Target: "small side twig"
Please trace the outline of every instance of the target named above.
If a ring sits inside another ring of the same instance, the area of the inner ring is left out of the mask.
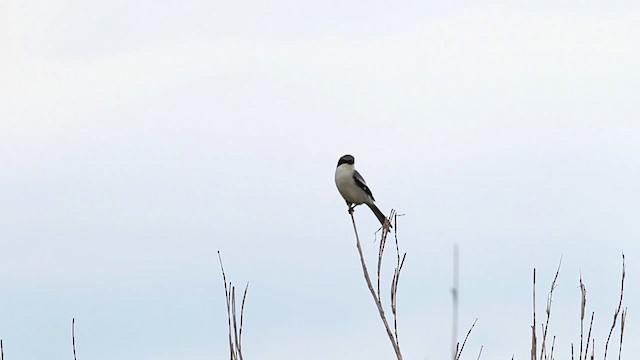
[[[546,344],[546,340],[548,332],[548,329],[550,318],[552,303],[553,292],[557,286],[556,285],[560,270],[562,262],[562,256],[559,262],[558,267],[552,282],[550,290],[547,297],[546,312],[546,321],[542,331],[542,342],[541,347],[540,360],[547,359]]]
[[[72,345],[74,360],[76,360],[76,354],[75,329],[75,318],[72,318]]]
[[[249,282],[247,282],[243,293],[242,304],[241,302],[240,321],[239,336],[238,347],[238,352],[241,353],[242,335],[243,326],[244,314],[244,308],[247,294],[248,290]]]
[[[453,262],[453,285],[451,290],[452,298],[452,337],[451,341],[452,347],[452,359],[455,360],[457,353],[457,345],[458,341],[457,337],[458,329],[458,322],[459,300],[459,248],[457,244],[454,245]]]
[[[394,219],[394,234],[396,253],[396,257],[397,259],[393,277],[392,279],[390,292],[391,298],[391,308],[393,317],[394,327],[394,331],[396,342],[399,347],[399,342],[397,322],[397,296],[400,274],[406,258],[406,253],[403,254],[401,259],[398,240],[397,235],[397,215],[393,209],[391,217]],[[377,281],[380,282],[380,279]]]
[[[467,340],[471,333],[477,322],[478,318],[476,318],[471,326],[468,331],[466,335],[462,344],[457,352],[455,360],[459,360],[467,341]]]
[[[586,287],[583,283],[581,273],[580,275],[579,284],[581,292],[581,298],[580,333],[580,350],[578,360],[582,360],[583,356],[583,346],[584,340],[583,342],[584,335],[583,337],[584,331],[584,320],[587,300],[586,295]]]
[[[611,338],[613,332],[616,325],[617,319],[622,307],[623,297],[624,292],[625,270],[625,256],[623,252],[622,257],[622,274],[620,294],[618,305],[614,313],[612,323],[605,346],[604,355],[604,360],[606,360],[609,342]]]
[[[591,335],[593,323],[595,312],[592,312],[592,314],[588,331],[588,334],[586,344],[586,348],[584,354],[584,359],[586,360],[588,356],[589,344],[589,343],[591,339]]]
[[[532,332],[531,343],[531,360],[536,360],[537,348],[536,325],[536,301],[535,297],[536,279],[536,270],[534,267],[533,272],[533,323],[531,327]]]
[[[218,250],[218,256],[224,283],[225,297],[226,301],[228,329],[228,340],[231,360],[243,360],[242,347],[242,334],[244,318],[244,307],[249,284],[245,287],[240,310],[240,322],[237,321],[236,298],[236,293],[235,288],[230,281],[228,283],[226,277],[220,252]]]
[[[618,359],[620,360],[621,358],[622,348],[624,331],[625,321],[626,323],[627,308],[625,308],[621,316],[620,337],[619,350],[619,354]]]

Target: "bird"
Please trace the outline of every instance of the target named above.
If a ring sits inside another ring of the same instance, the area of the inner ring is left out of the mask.
[[[362,176],[354,167],[355,160],[354,156],[348,154],[342,156],[338,161],[335,173],[335,181],[337,189],[346,202],[349,208],[348,211],[351,215],[356,206],[364,203],[370,208],[376,217],[384,227],[388,222],[385,215],[381,211],[375,204],[375,199],[370,189]]]

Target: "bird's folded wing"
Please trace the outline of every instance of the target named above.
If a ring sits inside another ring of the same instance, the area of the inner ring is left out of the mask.
[[[375,201],[371,191],[367,185],[363,177],[359,174],[357,170],[354,170],[353,174],[353,178],[356,184],[366,192],[371,198],[371,199]]]

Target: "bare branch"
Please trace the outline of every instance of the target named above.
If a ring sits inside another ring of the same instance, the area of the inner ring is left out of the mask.
[[[378,310],[380,318],[383,322],[385,329],[393,347],[397,358],[397,360],[402,360],[402,355],[399,346],[386,318],[380,297],[377,295],[370,278],[364,257],[354,217],[352,210],[350,213],[356,239],[356,244],[360,259],[364,277],[370,292]],[[383,226],[381,242],[384,241],[388,233],[388,226]],[[382,251],[384,248],[382,245],[381,247]],[[383,255],[379,254],[379,258]]]
[[[580,280],[579,285],[580,283],[581,297],[581,305],[580,328],[580,347],[579,360],[582,360],[583,356],[583,343],[584,325],[584,319],[586,307],[586,288],[582,280],[582,277],[580,273]]]
[[[548,332],[548,328],[550,319],[552,301],[553,291],[555,290],[558,277],[562,262],[562,256],[559,262],[558,267],[551,285],[551,287],[547,297],[546,314],[546,321],[542,331],[542,337],[543,335],[541,347],[540,360],[543,360],[543,355],[546,359],[546,340]]]
[[[586,348],[584,354],[584,359],[586,360],[588,356],[589,343],[591,339],[591,335],[593,322],[594,318],[595,312],[592,312],[591,320],[590,322],[587,339],[586,344]]]
[[[614,312],[612,324],[608,336],[605,346],[604,356],[604,360],[606,360],[609,342],[611,338],[613,332],[616,325],[617,319],[620,312],[622,306],[624,290],[625,273],[625,256],[623,252],[622,257],[622,274],[620,294],[618,306]]]
[[[533,272],[533,323],[531,327],[532,331],[531,346],[531,360],[536,360],[537,348],[536,325],[536,303],[535,299],[536,277],[536,270],[534,267]]]
[[[392,280],[390,293],[391,297],[391,306],[393,318],[394,326],[394,331],[396,342],[399,347],[399,342],[397,322],[397,295],[399,280],[402,268],[407,255],[408,254],[404,253],[401,259],[398,240],[397,235],[397,216],[394,209],[393,211],[392,209],[391,216],[394,220],[394,234],[396,253],[396,266],[394,270],[394,274]]]
[[[470,335],[477,322],[478,318],[476,318],[468,331],[462,344],[462,345],[456,355],[456,356],[455,360],[459,360],[466,343],[468,338]]]
[[[626,323],[627,308],[625,308],[621,316],[620,336],[619,351],[619,355],[618,359],[620,360],[621,358],[622,348],[624,331],[625,321]]]
[[[72,345],[74,360],[76,360],[76,354],[75,337],[75,318],[72,318]]]
[[[244,306],[248,289],[248,282],[245,288],[242,300],[240,312],[240,320],[239,325],[237,320],[236,301],[236,294],[235,287],[232,283],[227,281],[220,252],[218,250],[218,256],[223,278],[226,302],[228,326],[228,340],[231,360],[243,360],[242,347],[241,348],[242,337],[242,333],[244,318]]]
[[[459,293],[459,249],[458,244],[454,244],[453,263],[453,286],[451,290],[452,298],[452,341],[451,339],[452,347],[452,359],[455,360],[457,353],[457,343],[458,329]]]
[[[244,316],[244,308],[247,294],[248,290],[249,283],[247,281],[244,291],[241,306],[240,318],[239,339],[238,346],[238,351],[241,355],[242,351],[241,352],[242,337],[243,324]]]

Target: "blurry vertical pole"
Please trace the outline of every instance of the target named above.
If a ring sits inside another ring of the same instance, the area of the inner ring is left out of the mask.
[[[457,355],[458,348],[457,339],[458,315],[458,300],[459,278],[459,248],[457,243],[455,243],[453,251],[453,286],[451,290],[452,296],[452,352],[452,359],[455,360]]]

